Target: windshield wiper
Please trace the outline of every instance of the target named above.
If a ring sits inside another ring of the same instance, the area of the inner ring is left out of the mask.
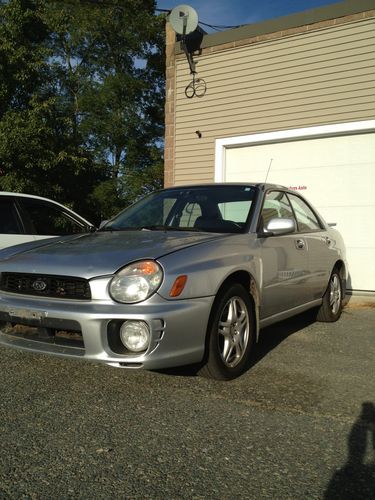
[[[178,227],[163,225],[144,225],[146,226],[128,227],[114,227],[110,226],[99,229],[98,231],[102,232],[106,232],[135,231],[142,231],[140,230],[149,231],[174,231],[197,232],[201,232],[202,230],[198,228]]]
[[[187,232],[192,231],[198,232],[202,230],[197,228],[179,227],[163,225],[148,225],[146,226],[142,226],[141,228],[142,230],[159,231],[189,231]]]
[[[139,230],[139,228],[135,228],[127,227],[123,228],[108,226],[101,228],[97,231],[102,232],[115,232],[124,231]]]

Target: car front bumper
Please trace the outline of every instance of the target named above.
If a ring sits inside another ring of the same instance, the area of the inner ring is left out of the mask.
[[[208,320],[214,297],[207,297],[184,300],[165,300],[157,294],[144,303],[131,305],[117,304],[111,301],[100,300],[83,302],[72,300],[49,299],[4,293],[0,297],[0,345],[21,349],[37,353],[44,353],[67,358],[102,362],[116,367],[158,369],[195,363],[203,359]],[[127,320],[137,320],[146,322],[152,335],[148,349],[140,354],[125,352],[115,352],[110,339],[112,326],[121,324]],[[63,332],[62,336],[52,334],[51,332]]]

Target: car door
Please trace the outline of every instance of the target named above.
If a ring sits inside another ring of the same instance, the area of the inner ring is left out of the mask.
[[[335,257],[334,252],[331,247],[331,243],[323,224],[313,210],[304,199],[297,195],[288,193],[288,196],[297,222],[298,234],[306,243],[308,258],[308,274],[307,283],[312,300],[320,298],[326,289],[332,269]]]
[[[306,280],[309,273],[307,247],[304,236],[296,233],[278,236],[267,233],[267,225],[270,220],[276,218],[287,218],[294,219],[294,215],[286,193],[282,191],[273,190],[266,193],[258,224],[258,230],[262,268],[262,295],[260,315],[262,319],[281,313],[303,304],[310,300],[309,292]]]
[[[25,234],[25,230],[14,200],[13,196],[0,196],[0,249],[3,248],[23,243],[32,240],[32,236]]]

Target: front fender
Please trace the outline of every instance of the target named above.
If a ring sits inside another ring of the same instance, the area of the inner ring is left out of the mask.
[[[251,235],[233,235],[175,252],[159,259],[165,273],[164,281],[158,292],[164,299],[175,300],[186,299],[216,295],[220,287],[228,277],[234,273],[244,271],[253,277],[258,296],[261,270],[260,256],[256,241]],[[169,294],[175,280],[179,275],[187,275],[187,282],[181,295],[172,299]]]

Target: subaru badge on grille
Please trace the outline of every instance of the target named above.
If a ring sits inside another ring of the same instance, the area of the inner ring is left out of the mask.
[[[46,289],[47,285],[42,279],[38,278],[37,280],[33,282],[31,286],[36,291],[43,291]]]

